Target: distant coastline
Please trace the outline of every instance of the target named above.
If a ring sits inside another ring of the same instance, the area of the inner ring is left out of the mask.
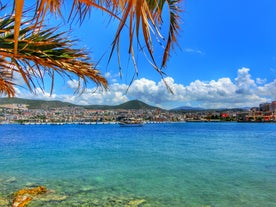
[[[260,104],[260,106],[249,109],[227,109],[185,110],[181,109],[177,110],[166,110],[156,107],[154,107],[137,100],[130,101],[117,106],[79,106],[57,101],[44,101],[20,99],[10,99],[0,98],[0,124],[27,124],[31,125],[38,124],[53,124],[57,125],[66,124],[117,124],[121,119],[128,118],[135,118],[140,119],[144,122],[149,123],[166,123],[189,122],[238,122],[261,123],[272,123],[276,122],[276,102]]]
[[[0,122],[0,125],[119,125],[119,122],[50,122],[46,123],[40,122],[26,122],[22,123],[12,122]],[[276,121],[231,121],[211,120],[187,120],[185,121],[177,121],[179,122],[166,121],[160,122],[156,121],[152,121],[144,122],[146,124],[171,124],[190,123],[276,123]]]

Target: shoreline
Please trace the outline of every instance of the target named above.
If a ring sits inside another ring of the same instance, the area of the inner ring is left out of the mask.
[[[119,122],[115,122],[114,121],[110,122],[46,122],[26,122],[22,123],[12,122],[0,122],[0,125],[114,125],[118,124],[119,126]],[[177,121],[179,122],[166,121],[160,122],[162,121],[146,121],[143,123],[148,124],[171,124],[190,123],[276,123],[276,121],[233,121],[213,120],[187,120],[185,121]]]

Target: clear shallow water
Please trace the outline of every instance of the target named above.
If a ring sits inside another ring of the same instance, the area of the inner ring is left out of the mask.
[[[64,125],[60,126],[50,125],[0,125],[0,201],[9,199],[11,194],[22,188],[41,185],[46,186],[52,193],[52,198],[33,200],[29,206],[116,206],[193,207],[211,206],[216,207],[243,207],[276,206],[276,124],[216,123],[180,123],[178,124],[148,124],[143,127],[125,128],[114,125]]]

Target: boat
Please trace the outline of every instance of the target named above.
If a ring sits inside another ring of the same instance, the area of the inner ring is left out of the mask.
[[[142,120],[138,119],[130,118],[126,118],[119,122],[119,125],[123,127],[140,127],[144,125],[145,124]]]

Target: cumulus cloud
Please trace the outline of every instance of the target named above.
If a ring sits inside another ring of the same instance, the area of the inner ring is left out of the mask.
[[[27,89],[23,89],[15,88],[16,92],[16,96],[21,98],[34,99],[52,100],[55,100],[60,97],[58,95],[53,93],[51,94],[48,92],[44,91],[40,88],[35,88],[33,91],[33,93],[29,92]]]
[[[104,76],[105,78],[111,80],[112,84],[113,83],[117,82],[117,78],[120,77],[120,73],[117,73],[113,74],[109,72],[106,72]]]
[[[256,78],[256,83],[261,85],[266,83],[267,79]]]
[[[185,51],[185,52],[193,54],[205,55],[206,54],[202,51],[197,49],[187,48],[183,50]]]
[[[165,108],[172,108],[185,105],[198,106],[208,108],[215,108],[226,107],[230,108],[234,107],[257,106],[263,102],[271,101],[276,99],[276,80],[269,83],[267,83],[258,78],[254,80],[251,76],[249,68],[242,68],[237,71],[237,77],[233,80],[227,77],[223,77],[217,80],[206,81],[196,80],[187,85],[176,83],[171,76],[157,82],[144,78],[134,80],[131,86],[125,84],[111,83],[108,91],[98,90],[95,88],[87,88],[82,94],[77,96],[70,94],[52,94],[52,96],[44,92],[37,90],[35,95],[43,98],[61,100],[77,104],[88,105],[96,104],[109,105],[115,105],[123,103],[127,101],[135,99],[143,101],[147,103]],[[69,88],[76,89],[79,83],[75,80],[71,80],[67,82]],[[166,82],[175,94],[170,93],[165,83]],[[19,93],[21,97],[23,93]]]
[[[236,93],[241,94],[252,94],[254,90],[256,87],[255,81],[251,79],[251,75],[249,73],[250,69],[248,68],[243,68],[238,70],[238,76],[235,80],[237,88]]]
[[[80,83],[76,80],[71,80],[67,81],[67,83],[69,87],[70,88],[76,90],[78,88],[79,84]]]
[[[276,80],[275,80],[270,83],[268,83],[262,86],[259,86],[257,91],[256,93],[260,96],[264,97],[268,97],[268,99],[271,98],[272,100],[276,100]]]

